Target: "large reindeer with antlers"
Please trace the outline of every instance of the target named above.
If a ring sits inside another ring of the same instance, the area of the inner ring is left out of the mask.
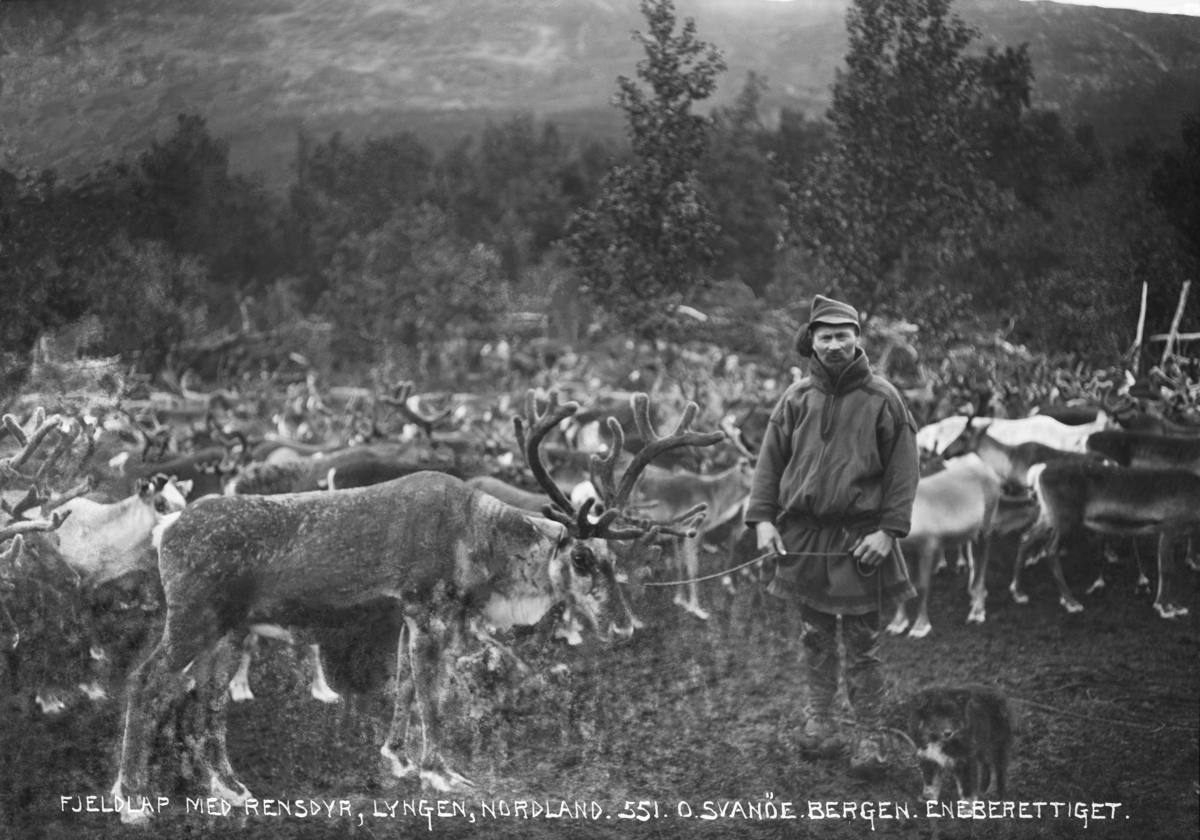
[[[248,800],[250,792],[236,779],[226,752],[224,718],[229,661],[227,640],[270,625],[307,629],[319,640],[323,630],[341,626],[377,634],[379,626],[393,627],[398,683],[392,725],[380,751],[395,777],[417,776],[440,791],[470,783],[442,758],[439,733],[446,678],[460,643],[470,631],[494,645],[487,631],[537,623],[555,604],[563,604],[605,634],[621,623],[610,611],[616,581],[610,541],[627,541],[655,533],[685,536],[705,511],[661,523],[635,517],[622,507],[640,473],[657,454],[685,445],[710,445],[720,437],[688,431],[697,407],[690,406],[675,433],[648,444],[616,486],[611,471],[597,479],[607,489],[609,509],[593,522],[590,503],[576,509],[548,476],[537,450],[547,432],[578,409],[575,403],[560,405],[554,393],[540,415],[532,391],[527,395],[526,424],[515,418],[517,436],[531,469],[554,503],[539,516],[508,506],[452,477],[429,472],[338,493],[304,493],[270,497],[228,496],[203,500],[183,511],[161,533],[159,565],[168,607],[162,639],[146,661],[131,674],[118,776],[112,791],[124,822],[141,822],[149,815],[128,804],[144,794],[156,731],[179,702],[190,708],[186,755],[214,795],[237,804]],[[423,734],[421,752],[410,758],[407,746],[409,719],[416,712]],[[634,397],[640,414],[648,411],[648,397]]]

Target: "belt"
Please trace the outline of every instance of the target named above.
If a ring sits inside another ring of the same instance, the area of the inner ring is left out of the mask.
[[[844,515],[834,515],[818,517],[811,514],[788,510],[780,518],[780,524],[786,523],[798,525],[807,530],[820,530],[833,528],[850,529],[866,528],[871,529],[878,529],[881,517],[878,513],[864,513]]]

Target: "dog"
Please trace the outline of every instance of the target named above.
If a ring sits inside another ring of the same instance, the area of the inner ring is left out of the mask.
[[[1006,792],[1006,777],[1013,732],[1012,716],[1006,699],[1002,692],[986,686],[940,686],[923,689],[912,699],[909,724],[924,782],[922,801],[938,800],[949,777],[954,779],[959,800],[976,800],[982,795],[1003,798]]]

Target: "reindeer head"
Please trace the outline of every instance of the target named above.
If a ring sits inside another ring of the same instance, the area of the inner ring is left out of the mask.
[[[606,456],[592,455],[590,461],[592,481],[598,495],[575,505],[550,477],[537,449],[548,432],[579,409],[578,403],[559,404],[557,392],[550,393],[545,411],[538,413],[535,393],[527,391],[525,419],[513,418],[517,440],[538,483],[553,502],[542,510],[546,517],[566,529],[567,538],[560,549],[570,558],[570,573],[581,588],[585,578],[606,583],[606,590],[624,605],[624,622],[614,629],[625,636],[632,632],[632,614],[617,581],[617,559],[610,542],[633,542],[646,547],[660,539],[694,537],[707,509],[703,503],[673,518],[661,521],[642,517],[629,503],[640,475],[656,456],[681,446],[709,446],[725,438],[722,432],[702,433],[689,430],[699,407],[689,402],[674,433],[660,438],[653,429],[649,417],[649,397],[641,392],[630,397],[634,419],[645,445],[617,480],[615,470],[624,448],[624,429],[612,416],[606,421],[613,441]],[[584,611],[604,602],[597,593],[589,603],[576,598]],[[604,512],[594,519],[592,513],[598,501]]]
[[[152,508],[157,518],[161,518],[183,509],[187,503],[186,499],[192,488],[192,481],[176,482],[175,478],[159,473],[149,479],[139,479],[136,485],[136,492],[143,503]]]

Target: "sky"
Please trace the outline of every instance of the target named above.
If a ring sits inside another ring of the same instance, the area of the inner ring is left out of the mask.
[[[1137,10],[1137,11],[1200,16],[1200,0],[1054,0],[1058,2],[1071,3],[1077,5],[1085,5]],[[777,0],[777,2],[791,2],[791,0]],[[1027,3],[1037,0],[1022,0]]]

